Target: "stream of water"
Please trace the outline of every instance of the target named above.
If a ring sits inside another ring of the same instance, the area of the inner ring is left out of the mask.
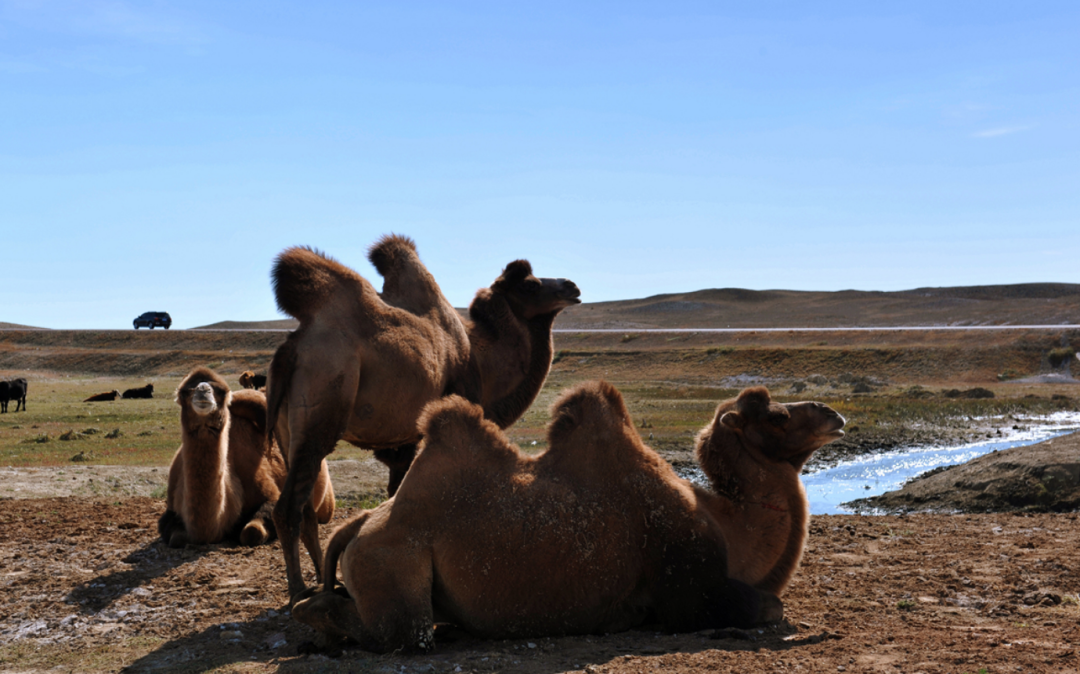
[[[1020,428],[1007,427],[1004,417],[981,418],[974,421],[1001,427],[1001,437],[963,445],[948,447],[922,446],[865,456],[802,476],[812,514],[835,514],[850,513],[851,509],[841,505],[856,499],[877,495],[899,488],[910,479],[937,467],[960,464],[990,452],[1036,443],[1080,429],[1080,413],[1068,411],[1042,416],[1016,416],[1013,425]]]

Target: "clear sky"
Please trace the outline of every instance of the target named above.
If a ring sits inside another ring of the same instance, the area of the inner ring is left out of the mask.
[[[0,0],[0,321],[59,328],[125,328],[143,310],[167,310],[181,329],[218,321],[278,319],[268,279],[273,256],[290,244],[314,245],[380,283],[365,257],[367,247],[384,232],[407,233],[455,306],[463,306],[512,259],[528,257],[538,275],[572,277],[592,302],[718,287],[892,290],[931,286],[1080,281],[1080,2],[543,2],[260,2]]]

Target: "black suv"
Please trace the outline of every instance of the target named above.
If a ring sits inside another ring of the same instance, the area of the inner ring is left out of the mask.
[[[151,329],[155,327],[162,327],[169,329],[172,322],[170,315],[166,312],[145,312],[133,321],[134,328],[137,330],[141,327],[147,327]]]

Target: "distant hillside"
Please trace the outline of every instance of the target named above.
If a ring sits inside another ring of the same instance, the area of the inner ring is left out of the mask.
[[[885,292],[852,290],[829,292],[774,290],[758,291],[734,288],[702,290],[686,293],[659,295],[642,299],[583,304],[568,308],[559,316],[555,327],[561,329],[733,328],[939,326],[1004,325],[1055,325],[1080,323],[1080,284],[1047,283],[943,288],[922,288],[904,291]]]
[[[13,323],[9,323],[0,321],[0,329],[27,330],[32,330],[45,329],[31,326],[27,326]]]
[[[750,290],[737,288],[711,289],[685,293],[658,295],[647,298],[583,304],[568,308],[560,314],[554,326],[559,329],[739,328],[744,329],[788,327],[869,327],[1080,324],[1080,284],[1046,283],[1008,285],[932,288],[888,292],[851,290],[829,291]],[[224,321],[196,328],[212,330],[295,329],[299,323],[291,319],[251,322]]]
[[[201,326],[191,329],[206,330],[294,330],[299,326],[299,322],[294,319],[280,319],[274,320],[245,322],[237,321],[223,321],[203,326]]]

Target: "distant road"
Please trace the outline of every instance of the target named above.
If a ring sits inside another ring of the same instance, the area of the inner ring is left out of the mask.
[[[906,326],[884,327],[831,327],[825,328],[807,327],[757,328],[606,328],[602,329],[584,328],[555,328],[552,332],[559,333],[731,333],[756,332],[864,332],[887,331],[976,331],[999,330],[1053,330],[1080,329],[1079,324],[1063,324],[1059,325],[994,325],[972,326]],[[289,332],[293,330],[277,328],[196,328],[192,329],[176,329],[164,332]],[[17,331],[41,331],[58,332],[62,331],[83,332],[133,332],[133,329],[59,329],[37,328],[0,328],[0,332]]]

